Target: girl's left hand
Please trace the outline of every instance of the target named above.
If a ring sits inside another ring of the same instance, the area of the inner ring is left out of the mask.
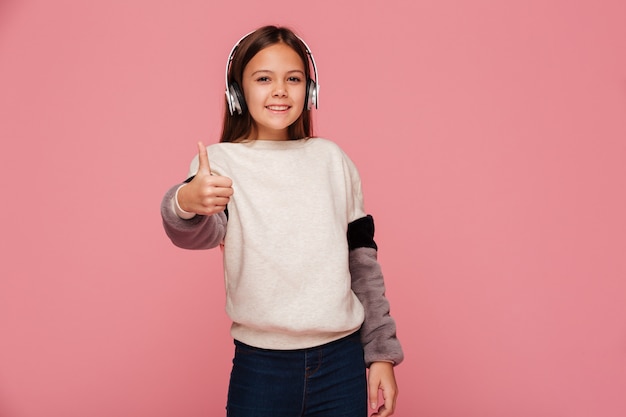
[[[390,416],[394,413],[398,394],[398,389],[395,378],[393,364],[388,362],[375,362],[370,365],[368,379],[368,401],[371,408],[377,410],[371,417],[386,417]],[[382,396],[384,400],[384,404],[378,407],[378,400],[379,390],[382,391]]]

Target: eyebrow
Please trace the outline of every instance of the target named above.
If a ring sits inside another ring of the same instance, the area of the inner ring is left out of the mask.
[[[269,73],[273,74],[275,72],[270,70],[261,69],[261,70],[254,71],[251,75],[252,76],[256,75],[259,73]],[[291,70],[286,72],[288,73],[286,74],[298,73],[304,75],[305,75],[305,72],[301,70]]]

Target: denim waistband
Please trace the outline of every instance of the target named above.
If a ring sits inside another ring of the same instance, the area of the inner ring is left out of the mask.
[[[335,340],[321,345],[298,349],[288,350],[279,350],[285,352],[302,352],[310,350],[319,349],[330,347],[343,343],[347,341],[360,341],[360,330],[353,333]],[[275,349],[269,349],[261,348],[249,345],[242,342],[234,338],[234,344],[237,346],[244,347],[248,349],[269,352],[274,351],[278,351]]]

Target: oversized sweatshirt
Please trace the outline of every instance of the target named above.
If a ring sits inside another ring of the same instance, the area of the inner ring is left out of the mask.
[[[232,321],[231,333],[234,338],[252,346],[270,349],[300,349],[319,345],[341,338],[363,327],[362,334],[368,364],[375,360],[388,360],[398,364],[402,359],[402,352],[395,336],[395,324],[390,316],[380,269],[376,261],[376,246],[373,240],[373,221],[365,214],[359,174],[353,163],[336,144],[320,137],[289,141],[271,141],[259,140],[241,143],[220,143],[207,147],[212,173],[232,178],[234,193],[228,204],[227,212],[185,220],[176,215],[174,197],[178,185],[169,190],[163,201],[162,213],[165,230],[175,244],[188,249],[204,249],[223,244],[226,310]],[[191,163],[188,177],[195,175],[199,166],[197,156]],[[368,327],[368,313],[372,318]]]

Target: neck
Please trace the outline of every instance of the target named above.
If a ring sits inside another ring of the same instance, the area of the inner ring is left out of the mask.
[[[279,130],[273,131],[275,130],[265,130],[260,133],[256,126],[251,129],[250,134],[244,140],[260,140],[281,141],[285,141],[290,139],[288,136],[288,129]]]

